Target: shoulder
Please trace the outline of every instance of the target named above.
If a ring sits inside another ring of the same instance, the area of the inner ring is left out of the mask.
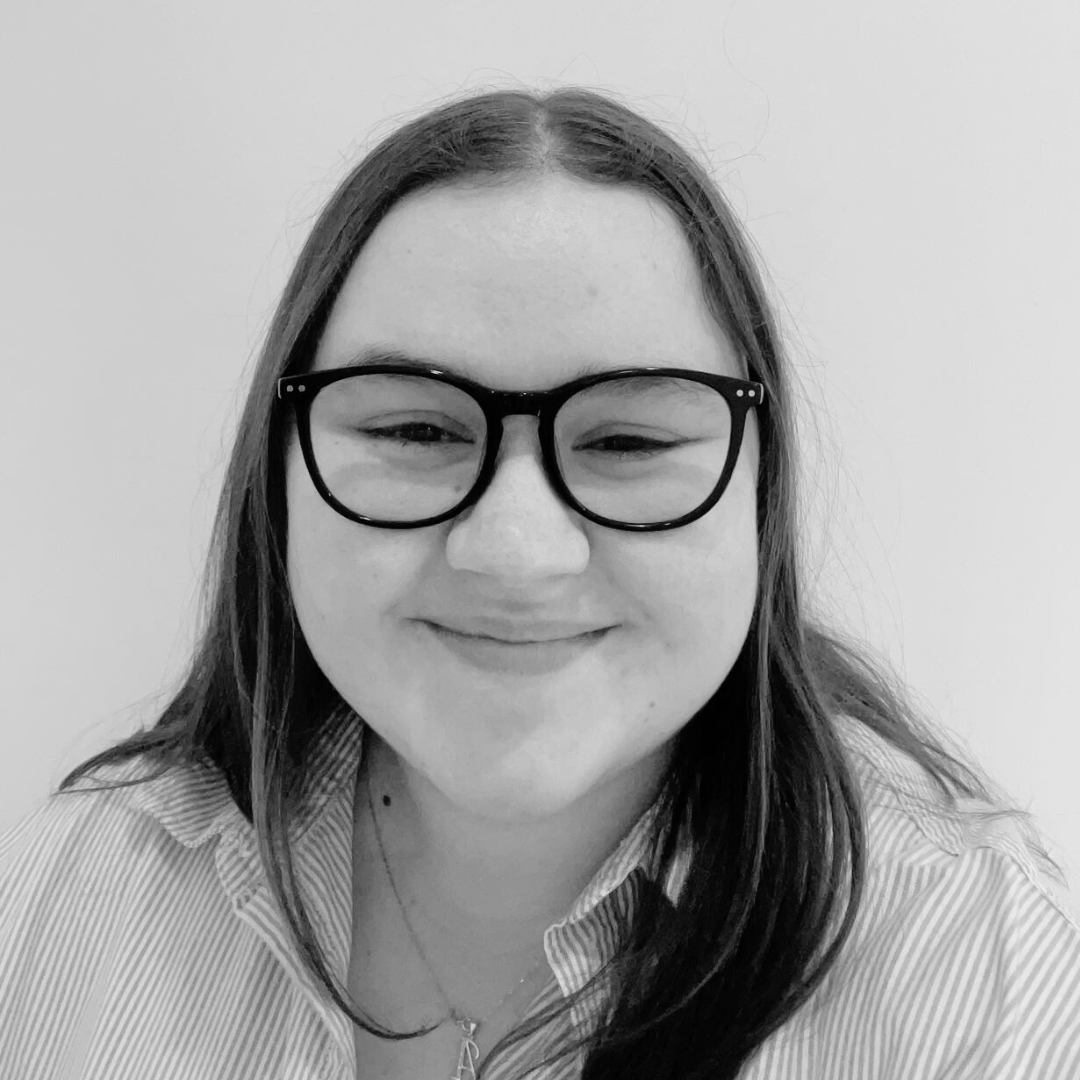
[[[1060,869],[1051,860],[1033,819],[1008,807],[969,797],[949,798],[917,762],[856,720],[841,716],[835,723],[863,799],[870,869],[877,873],[908,871],[932,878],[936,872],[956,874],[960,867],[958,860],[975,861],[976,853],[984,853],[982,861],[1009,868],[1066,921],[1076,925],[1075,900]]]
[[[865,728],[844,726],[842,732],[862,794],[867,828],[867,874],[855,928],[808,1016],[831,1017],[832,1047],[840,1057],[882,1054],[898,1065],[888,1076],[1057,1077],[1069,1066],[1080,1071],[1080,932],[1065,888],[1030,821],[986,803],[965,799],[954,806],[916,763]]]
[[[66,790],[52,794],[0,836],[0,951],[15,941],[26,942],[36,927],[66,920],[75,911],[81,918],[95,907],[119,903],[122,897],[130,897],[139,880],[148,876],[183,880],[196,860],[194,854],[204,841],[224,830],[232,818],[223,782],[202,770],[174,767],[163,772],[140,758],[98,769]]]
[[[120,853],[117,842],[122,837],[129,841],[124,854],[131,857],[131,840],[147,839],[151,830],[140,830],[141,817],[134,809],[130,787],[106,791],[94,789],[91,778],[83,778],[67,791],[54,792],[0,836],[0,910],[9,912],[13,895],[59,886],[58,876],[79,882],[92,867],[104,864],[111,867]],[[137,762],[130,762],[95,775],[98,780],[134,780],[142,771]]]
[[[63,792],[55,792],[0,837],[0,946],[12,912],[32,906],[36,897],[54,909],[86,895],[107,895],[124,887],[129,894],[140,875],[163,884],[172,875],[182,884],[190,879],[212,877],[230,900],[250,893],[264,883],[255,828],[238,807],[223,773],[214,766],[192,762],[162,766],[139,755],[122,763],[99,766]],[[288,826],[291,840],[297,844],[344,794],[350,795],[360,752],[361,728],[344,712],[326,725],[314,751],[300,810]],[[200,879],[198,886],[210,893],[210,884]]]
[[[226,925],[229,897],[220,882],[216,845],[206,842],[223,831],[229,818],[220,805],[218,785],[197,770],[177,767],[163,773],[138,758],[121,765],[100,769],[64,792],[55,792],[0,837],[0,1061],[30,1053],[37,1044],[28,1033],[47,1027],[58,1046],[76,1046],[90,1017],[105,1017],[110,1008],[127,1009],[125,994],[161,979],[158,966],[183,936]],[[138,780],[143,783],[106,789],[105,784]]]

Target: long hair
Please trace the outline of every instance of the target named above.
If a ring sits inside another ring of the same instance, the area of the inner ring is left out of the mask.
[[[748,636],[733,669],[710,701],[679,731],[659,797],[653,840],[660,880],[666,880],[688,835],[694,851],[677,905],[649,890],[623,931],[616,954],[583,990],[515,1030],[483,1061],[484,1073],[500,1053],[602,987],[606,1006],[597,1029],[556,1049],[550,1060],[581,1050],[585,1078],[733,1078],[761,1043],[795,1013],[822,982],[853,928],[866,872],[864,819],[859,792],[833,721],[841,713],[867,726],[922,765],[945,796],[987,797],[982,778],[935,737],[885,664],[812,620],[802,608],[797,558],[794,418],[790,378],[765,290],[742,230],[703,166],[670,134],[611,97],[569,86],[546,93],[516,90],[477,93],[444,103],[386,136],[347,176],[318,218],[285,287],[253,377],[215,518],[206,582],[204,626],[183,684],[155,724],[82,763],[59,784],[61,793],[94,769],[140,756],[161,768],[195,762],[221,770],[237,806],[255,828],[266,876],[305,963],[352,1022],[383,1038],[407,1038],[419,1033],[391,1033],[357,1010],[329,968],[307,915],[293,867],[288,832],[315,744],[343,703],[314,661],[298,626],[285,570],[285,422],[274,401],[278,377],[308,370],[332,305],[357,254],[387,211],[408,193],[440,183],[507,183],[540,173],[561,173],[595,185],[627,185],[660,200],[674,213],[692,250],[711,314],[767,395],[758,415],[761,452],[758,485],[759,590]]]

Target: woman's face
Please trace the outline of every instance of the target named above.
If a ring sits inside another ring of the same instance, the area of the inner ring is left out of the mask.
[[[449,522],[410,530],[387,530],[351,522],[326,505],[313,486],[294,438],[288,449],[288,569],[293,597],[306,642],[336,690],[401,758],[461,808],[506,822],[539,820],[610,784],[654,784],[667,759],[672,738],[721,685],[737,658],[751,622],[757,585],[756,486],[759,435],[751,412],[735,473],[719,504],[692,524],[670,531],[631,533],[593,524],[562,503],[544,478],[534,416],[507,417],[496,475],[480,501]],[[404,198],[377,227],[348,274],[317,350],[315,369],[343,367],[370,347],[393,348],[500,390],[544,390],[572,380],[586,371],[656,364],[744,377],[735,353],[708,313],[688,244],[665,205],[629,187],[600,187],[557,176],[496,188],[436,187]]]

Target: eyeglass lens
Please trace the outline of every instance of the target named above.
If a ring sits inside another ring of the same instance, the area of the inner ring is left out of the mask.
[[[310,405],[311,447],[320,477],[338,502],[362,516],[389,522],[419,521],[448,511],[464,499],[479,476],[488,435],[485,415],[477,401],[462,389],[422,375],[362,373],[322,387]],[[556,414],[554,429],[559,471],[573,496],[593,514],[630,524],[647,524],[676,519],[697,509],[711,495],[724,469],[733,426],[727,400],[714,388],[681,377],[626,376],[586,387],[567,400]]]

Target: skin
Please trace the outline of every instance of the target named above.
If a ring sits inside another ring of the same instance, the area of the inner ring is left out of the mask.
[[[636,534],[593,525],[560,502],[541,471],[535,417],[508,417],[496,476],[480,502],[450,522],[413,530],[386,530],[354,523],[335,513],[316,493],[294,441],[287,456],[289,578],[299,619],[311,652],[339,693],[370,725],[364,766],[376,795],[380,827],[400,892],[416,900],[415,925],[434,961],[441,946],[497,959],[519,975],[545,926],[561,916],[654,797],[675,735],[727,677],[747,636],[757,589],[756,485],[759,445],[752,412],[734,476],[720,503],[699,521],[674,531]],[[366,346],[394,346],[497,389],[548,389],[593,370],[658,363],[745,378],[737,355],[706,309],[690,249],[674,217],[659,200],[627,187],[601,187],[551,174],[498,187],[436,187],[408,196],[380,223],[353,266],[333,308],[315,360],[316,370],[343,366]],[[451,652],[423,622],[486,614],[512,618],[567,617],[614,630],[568,665],[543,676],[482,671]],[[382,871],[358,783],[356,863]]]

